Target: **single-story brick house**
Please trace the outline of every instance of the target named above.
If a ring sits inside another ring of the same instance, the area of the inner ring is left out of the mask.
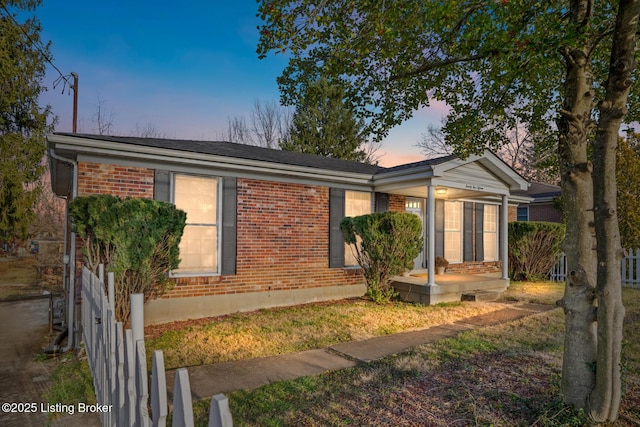
[[[541,221],[563,223],[563,218],[562,211],[558,207],[556,199],[562,194],[561,187],[550,184],[535,182],[530,182],[530,189],[520,192],[515,192],[515,194],[531,198],[529,203],[518,206],[517,211],[517,221]]]
[[[450,262],[450,270],[462,272],[497,272],[507,280],[507,222],[516,219],[516,205],[531,199],[513,196],[511,192],[528,189],[528,182],[491,152],[465,159],[449,156],[389,168],[336,159],[231,143],[60,133],[47,135],[53,189],[57,195],[69,198],[105,193],[122,196],[143,197],[171,202],[187,212],[187,224],[181,244],[181,265],[173,274],[177,286],[162,298],[148,302],[145,307],[145,319],[147,324],[217,315],[240,311],[363,295],[364,281],[349,249],[345,247],[339,224],[343,217],[379,211],[411,211],[422,218],[425,234],[425,249],[415,262],[416,269],[427,268],[427,285],[435,286],[434,255],[445,256]],[[74,238],[68,245],[69,259],[76,259]],[[71,290],[78,272],[68,273]]]

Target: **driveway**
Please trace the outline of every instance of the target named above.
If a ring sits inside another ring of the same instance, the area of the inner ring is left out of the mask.
[[[14,412],[7,413],[5,408],[0,409],[0,425],[14,427],[44,426],[47,422],[47,414],[40,411],[40,404],[48,383],[49,373],[44,363],[35,361],[35,355],[42,352],[48,330],[48,298],[7,302],[0,302],[0,404],[11,403],[37,403],[36,413]]]

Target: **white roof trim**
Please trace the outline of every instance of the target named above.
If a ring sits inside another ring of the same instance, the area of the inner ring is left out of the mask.
[[[47,136],[48,140],[55,143],[55,151],[60,152],[72,152],[81,156],[116,158],[124,158],[142,161],[153,161],[167,163],[178,163],[187,165],[202,166],[238,172],[258,172],[262,174],[294,177],[339,183],[362,185],[372,185],[372,179],[371,174],[366,174],[331,170],[232,157],[137,145],[62,135],[51,134]]]
[[[414,185],[417,180],[429,180],[438,177],[442,177],[449,170],[474,162],[478,163],[497,177],[508,187],[510,191],[519,190],[527,190],[529,186],[528,181],[523,178],[516,172],[494,154],[487,150],[482,156],[472,155],[465,159],[454,158],[450,160],[435,164],[427,164],[411,168],[405,168],[377,174],[374,178],[374,184],[380,188],[408,184]]]

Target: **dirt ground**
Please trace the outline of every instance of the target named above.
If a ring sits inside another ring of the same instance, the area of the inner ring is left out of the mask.
[[[47,388],[49,373],[47,365],[36,359],[36,355],[42,353],[48,332],[48,311],[49,303],[48,298],[8,302],[0,302],[0,402],[3,406],[0,410],[0,425],[14,427],[44,426],[47,422],[47,414],[41,411],[42,395]],[[9,409],[17,412],[7,412],[5,407],[7,403],[37,403],[35,413],[18,412],[16,406]]]

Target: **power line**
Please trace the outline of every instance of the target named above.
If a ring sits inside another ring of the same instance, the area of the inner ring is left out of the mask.
[[[13,15],[7,8],[7,7],[4,1],[1,5],[7,16],[16,25],[25,36],[31,44],[43,57],[46,62],[50,64],[59,75],[59,77],[55,80],[53,85],[54,89],[61,80],[65,81],[65,85],[63,88],[63,94],[64,92],[64,88],[67,84],[71,87],[73,87],[72,83],[68,79],[72,75],[64,75],[60,70],[54,63],[40,43],[34,41],[30,35],[26,32],[21,24],[17,22]]]

